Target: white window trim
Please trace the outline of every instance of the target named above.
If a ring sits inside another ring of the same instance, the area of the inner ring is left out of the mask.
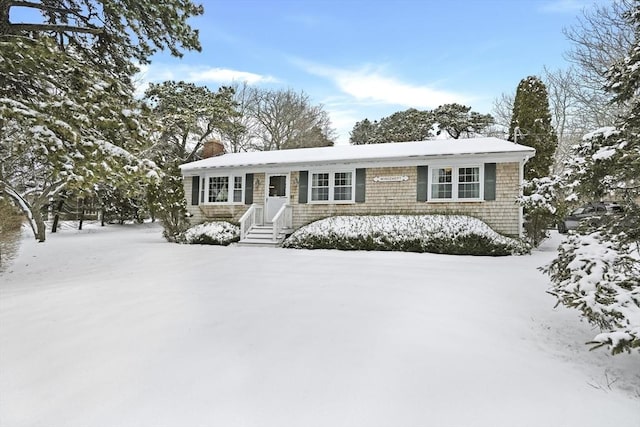
[[[449,203],[454,202],[458,203],[471,202],[477,202],[484,201],[484,164],[442,164],[429,164],[428,177],[427,187],[428,185],[427,201],[434,203]],[[463,168],[479,168],[479,198],[458,198],[459,170]],[[432,195],[433,173],[435,169],[439,169],[441,168],[452,168],[452,197],[447,199],[441,198],[433,198]]]
[[[356,180],[356,169],[343,169],[345,168],[335,169],[331,168],[329,169],[324,169],[308,170],[308,196],[307,198],[308,204],[355,204]],[[335,173],[351,173],[351,198],[347,200],[333,200],[335,188]],[[313,176],[315,174],[320,174],[323,173],[329,173],[329,200],[312,200]]]
[[[204,205],[214,205],[218,206],[225,205],[244,205],[246,186],[246,175],[236,173],[234,174],[209,174],[204,176]],[[228,200],[224,202],[209,201],[209,182],[210,178],[215,178],[217,177],[224,177],[228,178],[227,198]],[[233,202],[235,177],[239,177],[242,178],[242,194],[240,202]]]

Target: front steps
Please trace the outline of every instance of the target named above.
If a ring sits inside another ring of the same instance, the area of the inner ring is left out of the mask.
[[[292,229],[283,229],[274,243],[273,238],[273,226],[269,224],[263,225],[255,225],[250,228],[245,238],[236,244],[239,246],[251,246],[274,247],[279,247],[286,237],[286,235],[291,233]]]

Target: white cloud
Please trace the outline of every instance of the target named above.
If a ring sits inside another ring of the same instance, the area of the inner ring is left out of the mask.
[[[376,73],[368,73],[355,72],[351,73],[342,73],[334,78],[341,90],[359,100],[368,100],[419,108],[433,108],[446,103],[460,102],[465,103],[462,96],[452,93],[438,90],[425,86],[407,84],[390,77],[383,76]]]
[[[335,83],[342,92],[361,102],[391,104],[407,107],[422,108],[435,108],[442,104],[453,103],[466,103],[471,99],[461,94],[438,89],[422,84],[414,84],[403,82],[393,77],[383,74],[379,69],[368,66],[354,71],[321,66],[298,60],[294,60],[297,64],[301,66],[309,73],[330,79]]]
[[[185,79],[183,80],[191,82],[200,82],[204,83],[208,82],[223,83],[227,83],[235,81],[246,82],[249,84],[254,84],[274,82],[277,80],[270,76],[265,76],[258,74],[249,72],[220,68],[202,68],[188,69]]]
[[[142,95],[151,82],[160,82],[170,80],[183,81],[204,84],[210,83],[223,84],[235,82],[246,82],[250,84],[256,84],[277,82],[276,78],[249,72],[215,67],[198,66],[159,64],[152,64],[150,65],[140,65],[140,72],[136,77],[138,84],[136,92],[138,95]]]

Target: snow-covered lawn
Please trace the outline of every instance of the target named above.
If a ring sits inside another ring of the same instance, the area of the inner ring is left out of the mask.
[[[361,252],[183,245],[165,243],[157,225],[90,227],[81,232],[64,230],[40,245],[26,237],[12,267],[0,275],[0,426],[91,427],[318,426],[410,427],[441,426],[598,426],[637,427],[640,422],[640,356],[608,356],[605,350],[590,352],[583,343],[595,335],[589,326],[578,321],[578,312],[554,307],[555,299],[545,293],[549,282],[536,268],[552,259],[559,236],[534,255],[496,258],[389,252]]]

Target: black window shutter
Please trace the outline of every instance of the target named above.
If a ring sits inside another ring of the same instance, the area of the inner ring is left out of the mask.
[[[484,200],[496,200],[496,163],[484,163]]]
[[[355,197],[355,202],[360,203],[365,203],[366,185],[366,169],[362,168],[356,170],[356,177],[355,182],[356,180]]]
[[[417,166],[417,202],[423,202],[427,201],[428,187],[428,166]]]
[[[253,186],[254,174],[252,173],[247,173],[245,177],[245,204],[249,205],[253,203]]]
[[[192,187],[191,196],[192,200],[191,201],[191,205],[197,205],[199,204],[200,182],[200,177],[198,176],[193,176],[192,179]]]
[[[299,171],[299,182],[298,189],[299,195],[298,202],[303,204],[308,202],[308,171]]]

